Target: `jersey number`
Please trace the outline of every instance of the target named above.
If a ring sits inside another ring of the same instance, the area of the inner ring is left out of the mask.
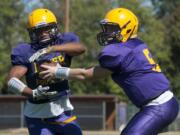
[[[152,70],[157,72],[161,72],[161,69],[159,65],[155,63],[155,62],[151,56],[150,58],[150,53],[148,49],[144,49],[143,52],[146,58],[151,65],[155,65],[152,69]]]

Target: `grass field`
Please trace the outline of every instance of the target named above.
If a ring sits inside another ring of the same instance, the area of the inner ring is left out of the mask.
[[[0,135],[28,135],[27,129],[23,128],[24,129],[14,129],[0,130]],[[83,135],[119,135],[119,132],[104,131],[85,131],[84,130]],[[167,133],[162,133],[158,135],[180,135],[180,132],[165,132]]]

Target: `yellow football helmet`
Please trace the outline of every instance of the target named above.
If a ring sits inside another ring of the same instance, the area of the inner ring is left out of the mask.
[[[40,45],[46,45],[51,42],[56,37],[58,32],[57,29],[57,20],[55,16],[50,10],[41,8],[33,11],[29,14],[28,23],[28,29],[31,40],[32,43],[36,43]],[[45,39],[41,39],[40,37],[40,33],[41,35],[43,31],[48,31],[49,35],[48,37],[47,35]]]
[[[105,45],[110,44],[110,43],[119,41],[120,42],[125,42],[130,38],[136,37],[137,36],[138,24],[138,20],[135,14],[129,10],[124,8],[117,8],[110,10],[105,16],[105,17],[100,23],[102,30],[97,36],[98,41],[100,44],[101,45]]]

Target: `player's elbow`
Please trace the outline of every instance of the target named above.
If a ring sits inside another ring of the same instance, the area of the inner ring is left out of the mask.
[[[85,53],[86,49],[87,50],[85,46],[82,44],[78,44],[77,54],[80,54]]]

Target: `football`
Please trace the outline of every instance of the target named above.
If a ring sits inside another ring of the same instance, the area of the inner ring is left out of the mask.
[[[37,71],[39,78],[42,78],[42,76],[38,74],[41,72],[47,70],[44,68],[40,66],[42,65],[55,66],[57,65],[57,62],[47,61],[49,62],[44,62],[40,64],[37,65]]]

